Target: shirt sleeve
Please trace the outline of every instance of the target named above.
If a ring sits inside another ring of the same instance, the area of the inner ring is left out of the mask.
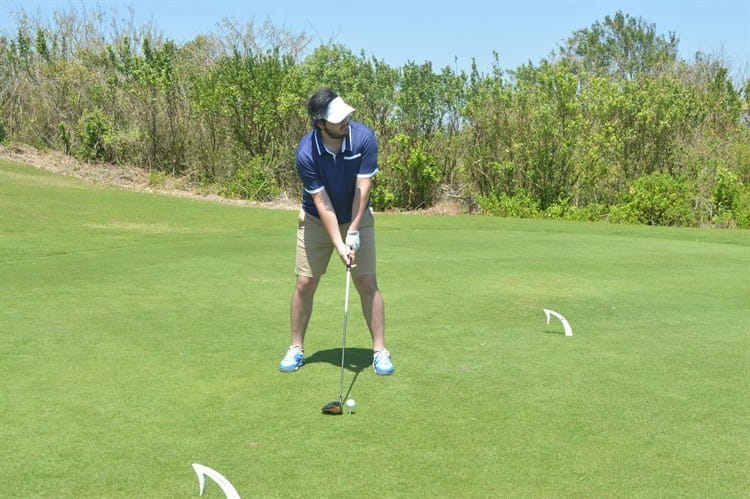
[[[378,147],[376,138],[373,131],[369,127],[363,137],[362,143],[360,168],[357,174],[357,178],[368,178],[374,176],[378,171]]]
[[[321,178],[319,169],[313,157],[313,153],[312,148],[314,147],[311,135],[307,136],[301,141],[296,153],[296,169],[305,191],[312,195],[325,189]]]

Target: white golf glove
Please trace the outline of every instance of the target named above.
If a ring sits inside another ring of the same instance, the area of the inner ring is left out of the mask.
[[[345,244],[350,247],[355,251],[360,248],[360,239],[358,231],[348,231],[346,237]]]

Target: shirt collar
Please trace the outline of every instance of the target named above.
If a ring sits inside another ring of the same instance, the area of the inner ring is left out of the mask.
[[[320,156],[327,151],[323,142],[322,137],[322,132],[316,127],[313,134],[314,139],[317,151]],[[343,153],[348,150],[351,150],[352,138],[352,127],[350,122],[349,132],[342,142],[342,147],[340,153]]]

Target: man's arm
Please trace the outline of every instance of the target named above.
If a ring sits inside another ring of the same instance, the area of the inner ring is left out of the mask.
[[[356,180],[355,193],[352,208],[352,220],[348,231],[358,231],[367,206],[372,185],[372,177],[363,177]]]
[[[339,230],[339,223],[334,208],[326,191],[322,190],[312,195],[320,219],[323,224],[330,239],[344,263],[348,263],[349,250],[348,246],[346,246]]]

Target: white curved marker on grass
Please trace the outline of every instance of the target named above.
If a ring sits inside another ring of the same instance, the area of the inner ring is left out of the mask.
[[[238,493],[231,483],[222,475],[216,471],[210,468],[200,464],[194,463],[192,466],[198,476],[200,491],[200,496],[203,496],[205,489],[205,477],[208,476],[218,484],[227,499],[241,499]]]
[[[572,330],[570,325],[566,319],[562,315],[557,312],[547,309],[543,309],[546,315],[548,325],[550,322],[550,316],[554,316],[560,320],[564,328],[565,336],[572,336]]]

